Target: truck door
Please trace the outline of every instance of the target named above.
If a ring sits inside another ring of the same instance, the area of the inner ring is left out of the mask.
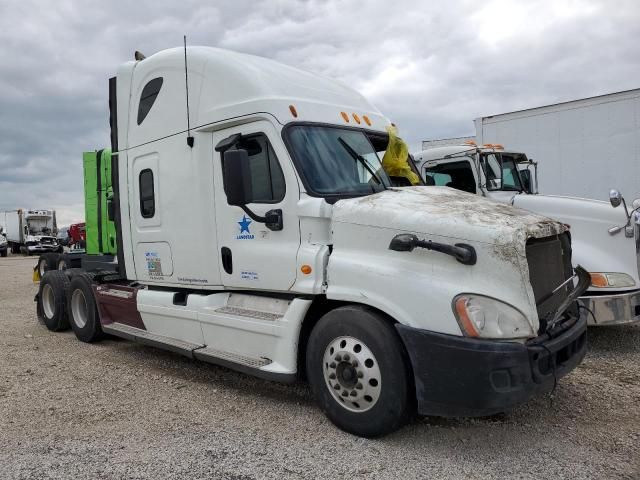
[[[295,283],[297,266],[297,254],[300,243],[300,231],[296,208],[299,197],[299,188],[291,161],[275,128],[266,120],[213,133],[213,145],[230,136],[241,133],[241,137],[232,148],[244,149],[248,151],[251,167],[251,183],[256,201],[247,206],[257,215],[264,216],[267,211],[280,208],[283,213],[283,230],[272,231],[263,224],[252,219],[239,207],[228,205],[222,179],[222,154],[213,150],[215,199],[221,279],[224,286],[229,287],[266,290],[287,290]]]

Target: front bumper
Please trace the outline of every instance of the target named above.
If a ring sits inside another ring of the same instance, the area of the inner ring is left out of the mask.
[[[59,244],[38,244],[34,245],[27,245],[26,248],[29,253],[37,253],[56,252],[59,248]]]
[[[523,343],[475,339],[431,332],[397,324],[396,327],[406,347],[413,369],[419,413],[423,415],[450,416],[484,416],[502,412],[526,401],[536,394],[552,390],[557,380],[570,372],[582,361],[586,352],[586,320],[582,318],[572,318],[562,323],[568,326],[553,339],[545,335]]]
[[[580,303],[586,308],[581,308],[581,315],[587,319],[588,325],[619,325],[640,322],[640,290],[636,290],[617,294],[592,296],[586,295],[579,298]],[[594,313],[592,316],[589,310]]]

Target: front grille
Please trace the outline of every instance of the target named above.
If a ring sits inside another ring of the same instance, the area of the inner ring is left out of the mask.
[[[541,330],[546,329],[546,322],[555,312],[573,288],[573,284],[570,282],[555,294],[551,295],[556,288],[573,275],[573,270],[571,264],[571,246],[568,232],[563,234],[539,239],[529,239],[526,245],[526,253],[530,279],[537,307]]]

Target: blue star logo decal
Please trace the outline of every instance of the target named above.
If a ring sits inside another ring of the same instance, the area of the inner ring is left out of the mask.
[[[250,235],[249,225],[253,222],[245,216],[247,215],[244,215],[242,220],[236,223],[238,223],[240,227],[240,234],[244,233],[245,232]]]

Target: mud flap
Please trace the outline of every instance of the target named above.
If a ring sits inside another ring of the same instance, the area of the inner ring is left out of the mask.
[[[39,272],[39,269],[37,264],[34,268],[32,277],[32,281],[35,283],[39,283],[41,279]]]

